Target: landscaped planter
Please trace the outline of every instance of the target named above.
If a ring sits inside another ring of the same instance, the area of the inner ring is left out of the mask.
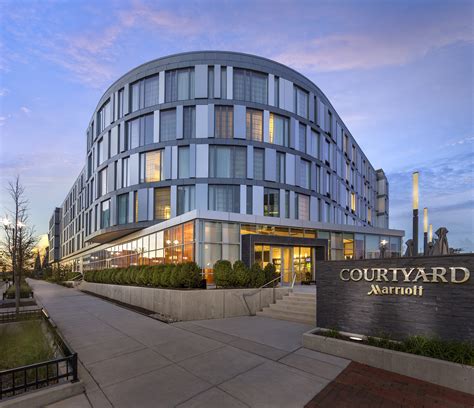
[[[454,389],[468,393],[474,394],[474,367],[437,359],[367,345],[320,335],[314,334],[319,329],[309,331],[303,335],[303,346],[309,349],[345,358],[375,367]]]
[[[83,281],[79,286],[80,290],[87,291],[114,300],[159,313],[177,321],[200,320],[253,315],[258,311],[273,302],[273,291],[275,291],[275,298],[280,299],[289,292],[289,288],[237,289],[227,289],[187,290],[156,288],[108,284],[94,283]],[[244,300],[243,294],[247,295]]]

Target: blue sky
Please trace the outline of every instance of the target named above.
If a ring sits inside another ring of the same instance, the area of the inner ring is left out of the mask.
[[[0,210],[6,206],[5,185],[16,173],[21,176],[30,200],[31,218],[38,233],[45,233],[53,206],[60,205],[85,162],[85,128],[101,95],[112,82],[135,66],[158,57],[184,51],[210,49],[240,51],[264,56],[289,65],[312,79],[328,97],[374,166],[385,170],[390,182],[391,227],[405,230],[411,236],[411,171],[420,170],[420,207],[428,206],[434,228],[446,225],[451,246],[474,251],[474,126],[473,117],[474,3],[470,1],[380,1],[152,1],[54,1],[0,0]]]

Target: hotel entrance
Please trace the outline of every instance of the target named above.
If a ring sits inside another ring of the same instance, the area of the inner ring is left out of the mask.
[[[264,268],[270,261],[275,265],[277,273],[280,274],[282,285],[291,285],[294,279],[296,283],[306,280],[313,279],[314,262],[313,247],[295,246],[257,245],[254,246],[255,262],[260,263]]]

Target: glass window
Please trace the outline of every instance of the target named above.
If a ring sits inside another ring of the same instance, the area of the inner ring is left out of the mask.
[[[196,137],[196,110],[195,106],[187,106],[183,108],[183,139],[191,139]]]
[[[167,110],[160,110],[160,141],[168,141],[176,139],[176,109],[171,109]]]
[[[233,73],[234,83],[233,81],[234,91],[234,99],[237,100],[249,101],[263,104],[267,104],[267,85],[268,75],[254,71],[237,68],[234,68]]]
[[[326,139],[324,139],[323,148],[323,160],[329,163],[330,161],[330,141]]]
[[[222,242],[225,243],[229,243],[240,244],[240,231],[239,224],[233,223],[222,223]]]
[[[184,213],[195,209],[195,186],[194,185],[190,186],[177,186],[177,215],[185,214]]]
[[[365,240],[365,255],[366,259],[378,259],[380,256],[380,240],[378,235],[366,235]]]
[[[286,170],[285,163],[286,157],[285,153],[280,152],[276,152],[276,182],[283,183],[285,183],[285,168]]]
[[[159,82],[158,75],[154,75],[154,76],[147,78],[143,80],[144,84],[144,108],[148,107],[153,106],[158,104],[159,86]]]
[[[209,185],[209,210],[216,211],[232,212],[239,213],[240,211],[240,186],[230,185]]]
[[[140,119],[143,124],[142,131],[140,137],[140,143],[141,145],[145,145],[150,144],[154,142],[154,116],[153,114],[149,114],[142,117]]]
[[[233,138],[233,106],[215,106],[215,138],[222,138],[229,139]]]
[[[316,158],[319,158],[319,133],[318,133],[313,130],[311,130],[311,144],[309,154]]]
[[[140,138],[140,118],[138,118],[127,122],[128,136],[128,145],[130,149],[131,149],[135,148],[139,146]]]
[[[124,90],[123,88],[118,91],[118,117],[119,119],[123,117],[124,115]]]
[[[194,98],[194,68],[185,68],[170,71],[166,71],[165,80],[165,102],[171,102],[179,100],[186,100]]]
[[[127,157],[122,159],[122,188],[124,188],[129,186],[129,157]]]
[[[279,77],[275,76],[274,79],[274,106],[279,107]]]
[[[157,150],[140,154],[140,182],[143,183],[162,181],[164,175],[163,168],[163,150]]]
[[[253,162],[254,169],[254,179],[257,180],[263,180],[264,178],[264,157],[265,153],[264,149],[255,148],[253,149],[254,155],[254,164]]]
[[[99,135],[111,122],[110,98],[101,108],[98,112],[97,115],[97,135]]]
[[[106,200],[101,203],[101,228],[106,228],[110,226],[110,200]]]
[[[246,159],[247,151],[246,147],[228,146],[210,146],[209,163],[209,169],[210,177],[231,178],[246,178]]]
[[[214,97],[214,66],[209,66],[208,69],[208,97],[209,99],[213,99]]]
[[[352,212],[356,212],[356,194],[353,192],[351,192],[351,210]]]
[[[290,194],[289,190],[285,190],[285,216],[286,218],[290,218]]]
[[[344,259],[348,260],[353,259],[354,259],[354,234],[347,233],[343,233],[343,241]]]
[[[279,145],[289,147],[289,119],[285,117],[271,113],[270,112],[269,135],[270,139],[270,143],[273,143]]]
[[[126,194],[118,195],[117,198],[117,209],[118,207],[117,214],[118,218],[117,220],[118,224],[127,224],[128,222],[128,205],[129,195],[128,193]]]
[[[98,174],[98,184],[97,182],[98,190],[98,195],[99,197],[107,193],[107,168],[102,169]]]
[[[295,100],[296,114],[305,118],[309,117],[308,116],[308,93],[302,89],[296,86],[294,86],[294,96]]]
[[[104,159],[104,143],[102,138],[98,143],[97,146],[97,165],[99,165],[103,163]]]
[[[248,214],[252,214],[253,200],[253,187],[251,186],[246,186],[246,213]]]
[[[164,187],[160,188],[154,188],[154,219],[159,220],[165,220],[169,219],[171,214],[170,195],[170,187]]]
[[[365,252],[364,235],[360,234],[355,234],[355,259],[364,259]]]
[[[178,148],[178,178],[189,178],[190,176],[190,147],[188,146],[181,146],[179,147]]]
[[[227,97],[227,67],[221,67],[221,99],[226,99]]]
[[[307,152],[306,139],[306,125],[300,123],[299,126],[299,150],[306,153]]]
[[[304,220],[309,220],[310,218],[310,197],[302,194],[298,194],[296,195],[297,201],[297,207],[296,205],[297,213],[297,219]]]
[[[309,189],[311,188],[310,175],[311,172],[310,167],[310,162],[306,160],[302,159],[300,161],[300,186]]]
[[[221,242],[222,240],[222,225],[220,222],[216,222],[206,221],[205,223],[204,221],[203,237],[203,241],[208,242]]]
[[[246,136],[247,140],[263,141],[263,111],[252,109],[247,109],[246,114]]]
[[[278,217],[280,216],[279,207],[279,189],[264,188],[264,216]]]
[[[159,86],[159,78],[158,74],[153,76],[146,78],[131,84],[131,111],[133,112],[137,110],[156,105],[158,104]],[[122,111],[123,113],[123,106]]]

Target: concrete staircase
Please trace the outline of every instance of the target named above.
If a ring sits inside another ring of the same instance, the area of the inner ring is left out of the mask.
[[[257,312],[257,315],[276,319],[285,320],[301,323],[308,324],[315,326],[316,324],[316,295],[311,293],[304,293],[292,292],[288,295],[284,296],[281,300],[277,300],[275,304],[270,304],[269,307],[265,307],[262,311]]]

